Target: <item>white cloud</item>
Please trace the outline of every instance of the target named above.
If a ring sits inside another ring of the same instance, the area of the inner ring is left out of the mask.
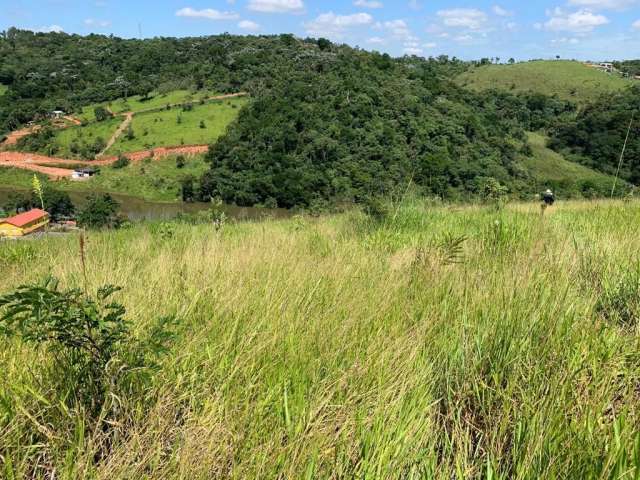
[[[499,5],[493,5],[492,9],[495,15],[503,17],[506,17],[513,16],[513,12],[505,9]]]
[[[239,14],[232,12],[222,12],[214,9],[206,8],[208,9],[197,10],[190,7],[186,7],[181,9],[176,12],[176,16],[180,17],[197,18],[203,18],[211,20],[235,20],[239,18]]]
[[[106,28],[112,25],[110,21],[101,20],[97,20],[92,18],[88,18],[84,20],[84,24],[88,27],[91,27]]]
[[[640,19],[636,21],[632,24],[632,27],[636,29],[640,29]]]
[[[302,13],[305,9],[303,0],[250,0],[247,9],[254,11],[268,13]]]
[[[328,12],[320,15],[311,21],[304,23],[305,30],[311,35],[329,37],[342,38],[349,29],[359,27],[370,25],[373,23],[373,17],[367,13],[358,13],[350,15],[337,15],[332,12]]]
[[[378,22],[375,26],[376,29],[388,31],[391,36],[401,39],[410,39],[413,37],[411,31],[405,20],[397,19],[383,22]]]
[[[56,33],[60,33],[64,32],[64,29],[60,26],[56,24],[53,24],[49,26],[42,26],[38,28],[30,29],[34,32],[39,33],[50,33],[54,32]]]
[[[588,8],[595,10],[603,10],[607,9],[616,10],[623,10],[634,5],[638,3],[638,0],[569,0],[569,5]]]
[[[563,38],[559,38],[551,40],[552,45],[553,44],[569,44],[574,45],[579,43],[579,40],[575,38],[561,37]]]
[[[379,9],[384,7],[384,5],[381,1],[375,0],[355,0],[354,3],[355,6],[360,7],[374,9]]]
[[[238,27],[241,29],[251,31],[257,31],[261,28],[259,24],[255,22],[248,20],[243,20],[238,23]]]
[[[608,18],[603,15],[595,13],[589,10],[584,9],[571,13],[567,13],[558,8],[546,13],[551,17],[544,25],[544,28],[551,31],[565,31],[577,33],[589,33],[597,27],[610,23]]]
[[[432,49],[437,47],[437,43],[433,42],[430,42],[423,44],[423,47],[427,49]]]
[[[408,55],[414,55],[419,56],[423,54],[423,50],[421,48],[415,47],[405,47],[404,49],[404,53]]]
[[[454,8],[456,9],[441,10],[437,12],[437,15],[442,21],[445,26],[459,28],[465,28],[473,30],[479,29],[487,22],[488,18],[487,14],[481,10],[469,8]]]
[[[378,37],[372,37],[368,39],[367,38],[367,43],[371,44],[375,44],[380,45],[386,44],[386,40],[384,38]]]

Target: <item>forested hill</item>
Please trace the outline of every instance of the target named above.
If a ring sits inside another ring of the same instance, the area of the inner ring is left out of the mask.
[[[0,82],[9,88],[0,98],[0,131],[7,131],[56,108],[71,112],[92,103],[138,94],[183,88],[225,92],[248,91],[252,99],[219,142],[209,150],[211,169],[199,182],[201,198],[217,197],[240,205],[305,206],[369,200],[373,197],[389,195],[413,185],[420,193],[452,198],[476,194],[499,182],[515,193],[533,193],[538,186],[523,167],[522,156],[530,154],[524,131],[548,127],[576,110],[572,103],[542,95],[467,91],[451,81],[469,66],[443,56],[437,59],[397,58],[313,39],[299,40],[290,35],[250,37],[224,35],[201,38],[130,40],[95,35],[39,34],[11,29],[0,37]],[[581,189],[575,182],[570,188]]]

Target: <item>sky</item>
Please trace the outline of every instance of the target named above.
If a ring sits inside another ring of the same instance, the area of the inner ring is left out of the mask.
[[[337,42],[399,56],[406,54],[429,57],[444,54],[468,60],[484,57],[521,60],[560,57],[584,60],[640,59],[640,0],[466,0],[454,1],[430,0],[122,0],[0,0],[0,31],[12,26],[38,31],[59,31],[82,34],[94,33],[111,34],[122,37],[185,36],[213,35],[227,32],[235,34],[268,34],[291,33],[301,37],[325,37]]]

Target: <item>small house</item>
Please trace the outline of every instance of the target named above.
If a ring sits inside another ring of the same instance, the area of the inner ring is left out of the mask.
[[[45,211],[38,209],[34,209],[0,221],[0,237],[19,237],[44,230],[49,223],[50,219],[49,214]]]
[[[51,114],[52,118],[56,119],[60,119],[64,117],[65,113],[64,111],[59,110],[55,110],[51,112]]]
[[[97,172],[97,170],[93,168],[87,167],[85,168],[75,169],[72,174],[72,179],[77,180],[87,179],[93,177]]]

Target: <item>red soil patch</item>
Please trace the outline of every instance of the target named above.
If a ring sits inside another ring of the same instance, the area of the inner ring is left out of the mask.
[[[94,165],[98,166],[109,165],[113,163],[117,160],[117,156],[113,156],[93,161],[87,161],[50,157],[37,154],[11,151],[0,152],[0,166],[11,167],[23,169],[42,173],[54,180],[62,178],[70,178],[74,167],[78,165],[84,165],[89,166]],[[193,145],[189,146],[161,147],[149,150],[125,154],[126,157],[135,162],[148,158],[158,159],[173,155],[182,155],[189,156],[203,154],[208,151],[208,145]],[[58,165],[69,165],[69,169],[61,168]],[[48,164],[55,164],[56,166],[48,166]]]

